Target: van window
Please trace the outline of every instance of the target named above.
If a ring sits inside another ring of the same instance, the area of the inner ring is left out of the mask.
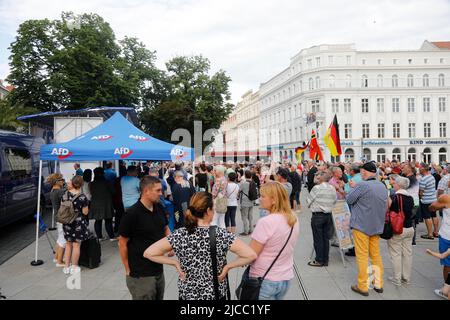
[[[9,167],[8,173],[12,179],[17,180],[29,178],[31,177],[32,169],[32,159],[30,154],[28,150],[23,149],[9,148],[5,148],[5,153],[6,161]]]

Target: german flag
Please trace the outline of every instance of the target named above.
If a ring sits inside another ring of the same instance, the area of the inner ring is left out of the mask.
[[[300,163],[302,160],[302,156],[303,152],[305,152],[308,146],[309,145],[304,142],[303,141],[303,145],[301,147],[297,147],[295,150],[295,155],[298,163]]]
[[[327,146],[330,150],[331,156],[335,157],[342,154],[342,152],[339,133],[339,126],[337,121],[337,117],[335,114],[333,121],[330,125],[324,137],[324,141]]]
[[[323,160],[323,155],[321,150],[317,142],[317,139],[315,130],[312,130],[312,134],[310,142],[310,158],[313,160],[318,161]]]

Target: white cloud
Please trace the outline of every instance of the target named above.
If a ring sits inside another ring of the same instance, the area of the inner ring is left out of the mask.
[[[96,12],[110,23],[118,38],[128,35],[138,37],[151,49],[157,51],[158,65],[163,66],[165,61],[176,55],[185,54],[202,54],[211,60],[213,70],[225,69],[234,80],[231,86],[234,103],[248,89],[258,89],[260,83],[264,82],[288,66],[290,58],[303,48],[323,43],[355,43],[358,49],[414,49],[419,47],[423,40],[448,40],[450,4],[447,0],[405,0],[389,1],[349,0],[331,1],[319,0],[313,1],[227,0],[179,0],[155,1],[133,0],[62,1],[54,0],[40,1],[26,0],[6,1],[0,0],[0,34],[9,34],[11,41],[20,23],[27,19],[46,18],[53,19],[59,17],[61,11]],[[7,54],[0,55],[0,64],[7,63]]]

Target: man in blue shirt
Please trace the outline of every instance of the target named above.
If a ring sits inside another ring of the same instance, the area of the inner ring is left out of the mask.
[[[75,163],[74,166],[74,168],[76,171],[75,175],[78,176],[83,176],[83,170],[81,168],[79,163]]]
[[[127,175],[121,178],[122,199],[125,211],[136,203],[140,198],[140,181],[137,177],[138,173],[136,166],[129,166],[127,170]]]
[[[438,233],[439,231],[439,219],[435,211],[430,210],[430,206],[433,202],[437,201],[436,190],[436,181],[434,177],[430,172],[430,167],[426,164],[422,164],[420,169],[420,173],[422,176],[419,183],[419,191],[420,207],[423,220],[424,219],[427,229],[427,234],[421,236],[421,238],[426,239],[432,240],[439,237]],[[433,225],[434,227],[434,234],[433,231]]]
[[[115,180],[117,176],[115,171],[112,168],[112,164],[113,163],[109,162],[106,164],[105,177],[105,178],[109,183],[113,185]]]

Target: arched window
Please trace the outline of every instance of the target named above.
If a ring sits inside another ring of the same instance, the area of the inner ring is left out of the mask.
[[[313,90],[314,89],[314,85],[313,78],[309,78],[309,90]]]
[[[431,149],[429,148],[425,148],[423,152],[423,162],[429,164],[431,163]]]
[[[345,150],[345,161],[348,162],[353,162],[354,160],[354,150],[350,148]]]
[[[334,75],[330,75],[329,80],[329,87],[331,88],[335,88],[335,77]]]
[[[318,75],[315,79],[315,83],[316,89],[320,89],[320,78]]]
[[[396,149],[393,149],[392,153],[392,157],[393,161],[395,159],[400,162],[401,162],[401,150],[399,148],[394,148]]]
[[[439,151],[439,163],[446,162],[447,162],[447,152],[446,148],[440,148]]]
[[[393,75],[392,78],[392,87],[396,88],[397,86],[398,88],[398,77],[397,75]]]
[[[352,86],[352,80],[351,75],[347,75],[346,78],[346,87],[349,88]]]
[[[363,155],[365,160],[368,161],[370,161],[372,159],[371,156],[371,150],[367,148],[366,147],[363,151]]]
[[[414,86],[414,79],[412,74],[409,74],[407,78],[407,86],[411,88],[412,87]]]
[[[380,73],[377,77],[377,87],[383,87],[383,77]]]
[[[439,87],[444,87],[445,85],[445,78],[444,74],[439,74],[438,80],[439,84],[438,83]]]
[[[381,148],[377,150],[377,162],[384,162],[386,159],[386,152],[384,148]]]
[[[368,79],[367,75],[362,75],[361,82],[361,87],[366,88],[368,87]]]
[[[429,87],[429,78],[428,74],[424,74],[426,75],[423,75],[423,87]]]
[[[416,149],[414,148],[409,148],[407,154],[408,161],[416,160],[417,158],[416,153]]]

